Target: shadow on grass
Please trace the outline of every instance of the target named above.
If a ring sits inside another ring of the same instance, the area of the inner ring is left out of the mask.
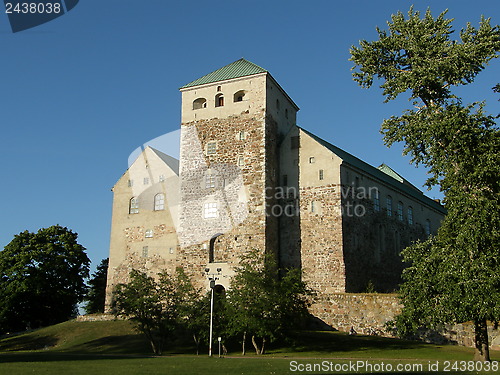
[[[74,352],[88,354],[98,353],[113,354],[132,354],[147,355],[151,354],[151,347],[146,338],[142,335],[131,334],[127,335],[117,335],[99,338],[74,346],[64,351],[69,352]]]
[[[292,352],[356,352],[376,350],[381,351],[407,350],[424,348],[430,346],[422,342],[410,341],[373,336],[350,336],[342,333],[332,332],[307,331],[295,334],[293,338],[295,344],[285,350]]]
[[[36,362],[48,362],[71,361],[115,359],[123,359],[146,358],[149,356],[141,356],[102,354],[104,355],[94,354],[86,354],[68,353],[52,352],[46,351],[48,352],[26,352],[4,353],[0,353],[0,363],[27,362],[25,363]]]
[[[58,343],[59,339],[53,335],[35,336],[31,336],[24,335],[20,336],[16,336],[5,339],[0,342],[0,351],[17,351],[36,350],[40,350],[52,347]]]

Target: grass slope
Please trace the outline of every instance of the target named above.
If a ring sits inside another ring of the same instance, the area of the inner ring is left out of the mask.
[[[0,374],[75,374],[109,375],[164,374],[186,375],[205,373],[232,374],[267,374],[274,375],[291,373],[291,361],[301,365],[312,364],[320,365],[324,361],[337,365],[361,361],[367,361],[372,364],[381,363],[390,364],[394,367],[402,363],[411,365],[422,364],[423,371],[402,373],[428,373],[429,363],[440,363],[440,370],[444,375],[444,361],[471,361],[473,349],[456,346],[438,346],[423,343],[377,337],[351,336],[337,332],[302,332],[294,339],[298,344],[291,346],[271,346],[267,355],[260,358],[249,352],[245,358],[241,358],[237,344],[227,358],[209,358],[205,355],[193,356],[194,347],[178,347],[163,357],[151,357],[149,346],[144,337],[136,332],[130,323],[125,321],[83,322],[70,321],[11,337],[0,338]],[[350,373],[342,372],[308,371],[305,373]],[[492,352],[493,359],[500,360],[500,352]],[[251,345],[247,342],[247,349],[251,350]],[[483,373],[498,373],[493,370]],[[396,374],[395,370],[386,373]],[[371,373],[365,369],[364,373]]]

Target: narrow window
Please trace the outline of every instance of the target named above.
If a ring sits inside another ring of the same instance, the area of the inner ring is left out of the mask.
[[[403,204],[400,200],[398,203],[397,210],[398,219],[399,221],[403,221]]]
[[[413,225],[413,209],[410,205],[408,208],[407,214],[408,218],[408,223],[409,225]]]
[[[147,178],[144,178],[143,183],[144,185],[148,185],[149,183],[149,178],[145,177]]]
[[[316,211],[316,203],[317,202],[313,201],[311,203],[311,213],[315,213]]]
[[[152,238],[153,236],[153,230],[151,229],[147,229],[145,232],[145,237],[148,238]]]
[[[142,253],[142,257],[148,257],[148,246],[143,246]]]
[[[204,218],[216,218],[218,210],[217,209],[217,203],[205,203],[204,206]]]
[[[288,118],[288,109],[285,109],[285,118],[289,119]]]
[[[288,177],[287,175],[283,175],[283,185],[286,186],[288,185]]]
[[[130,199],[129,206],[129,213],[131,214],[135,214],[139,213],[139,208],[138,199],[135,197],[134,197]]]
[[[208,142],[206,147],[206,151],[207,155],[212,155],[216,153],[216,142]]]
[[[164,182],[165,180],[165,176],[164,175],[160,175],[159,178],[159,182]]]
[[[169,248],[169,253],[172,254],[174,253],[174,248],[172,247]]]
[[[217,90],[218,92],[221,91],[221,86],[217,86]]]
[[[207,104],[207,102],[205,98],[197,98],[193,103],[193,110],[202,109],[202,108],[206,108]]]
[[[386,201],[386,206],[387,216],[391,217],[392,215],[392,197],[389,195],[388,194]]]
[[[309,163],[312,163],[310,164],[315,163],[315,157],[310,157],[309,159]]]
[[[243,156],[239,156],[238,159],[238,166],[244,166],[244,158]]]
[[[205,188],[207,189],[216,187],[216,176],[213,174],[210,173],[205,175]]]
[[[375,213],[380,211],[380,204],[379,193],[378,189],[374,191],[376,192],[375,193],[373,197],[373,203]]]
[[[425,234],[428,236],[430,236],[431,232],[431,226],[430,221],[428,218],[425,222]]]
[[[215,106],[218,107],[224,106],[224,99],[223,94],[217,94],[215,98]]]
[[[324,178],[324,171],[325,170],[321,169],[319,171],[319,180],[323,180]]]
[[[128,187],[133,187],[133,180],[128,180]]]
[[[246,138],[246,133],[244,131],[240,131],[242,132],[239,132],[239,140],[245,140]]]
[[[157,211],[164,210],[165,206],[165,195],[162,193],[158,193],[160,194],[156,194],[154,198],[154,207],[155,211]]]

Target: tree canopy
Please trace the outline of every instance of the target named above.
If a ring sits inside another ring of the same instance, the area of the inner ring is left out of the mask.
[[[239,333],[243,335],[243,344],[248,333],[251,339],[257,354],[265,354],[265,343],[285,337],[293,330],[298,329],[303,321],[307,316],[308,299],[312,294],[301,279],[300,270],[296,269],[286,270],[279,270],[272,255],[263,256],[254,251],[250,251],[241,261],[231,282],[231,288],[227,293],[227,299],[229,306],[229,321],[230,331],[235,335]]]
[[[397,142],[404,142],[404,154],[410,155],[413,163],[427,167],[429,172],[428,186],[439,185],[445,196],[444,203],[448,212],[436,236],[403,250],[404,259],[411,265],[403,274],[405,281],[401,289],[404,310],[397,320],[399,331],[403,334],[416,329],[421,325],[433,327],[440,323],[473,321],[476,329],[476,359],[489,359],[486,321],[500,319],[500,259],[498,254],[500,213],[499,177],[500,173],[500,135],[494,116],[485,113],[485,104],[481,102],[465,104],[452,89],[474,82],[475,78],[500,51],[500,28],[490,24],[490,20],[482,17],[477,28],[469,24],[460,32],[460,40],[453,40],[452,20],[446,18],[446,11],[434,18],[429,9],[422,18],[419,13],[411,8],[406,18],[402,12],[393,15],[387,30],[377,29],[379,40],[373,42],[361,41],[359,47],[352,47],[353,79],[363,87],[371,87],[375,79],[380,80],[386,102],[395,99],[402,93],[409,93],[413,107],[399,116],[393,116],[383,122],[382,129],[385,143],[389,146]]]
[[[0,331],[16,331],[59,323],[75,316],[77,303],[82,301],[86,291],[84,280],[88,275],[90,261],[85,252],[85,248],[77,242],[78,235],[67,228],[56,225],[48,228],[44,228],[35,233],[25,231],[15,236],[0,254]]]
[[[100,264],[97,267],[96,272],[92,276],[88,283],[88,291],[85,299],[87,303],[85,307],[86,314],[103,313],[104,309],[106,294],[107,274],[108,268],[109,258],[107,258],[102,260]]]

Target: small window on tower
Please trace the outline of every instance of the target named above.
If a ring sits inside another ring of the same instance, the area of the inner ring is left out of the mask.
[[[208,142],[206,147],[206,151],[207,155],[211,155],[215,154],[217,149],[217,145],[215,141],[211,142]]]
[[[234,102],[242,102],[244,100],[245,96],[245,92],[244,90],[240,90],[234,94]]]
[[[237,139],[241,140],[245,140],[246,138],[246,133],[244,131],[240,131],[242,132],[239,132],[239,138]]]
[[[215,98],[215,106],[218,107],[224,106],[224,99],[223,94],[217,94]]]
[[[239,156],[238,159],[238,166],[244,166],[245,162],[244,164],[244,158],[243,156]]]
[[[153,236],[153,230],[151,229],[147,229],[145,232],[145,237],[148,238],[152,238]]]
[[[319,171],[319,180],[323,180],[324,178],[324,171],[325,170],[321,169]]]
[[[218,92],[221,91],[221,86],[217,86],[217,90]]]
[[[193,103],[193,110],[204,108],[206,108],[207,103],[205,98],[197,98]]]

